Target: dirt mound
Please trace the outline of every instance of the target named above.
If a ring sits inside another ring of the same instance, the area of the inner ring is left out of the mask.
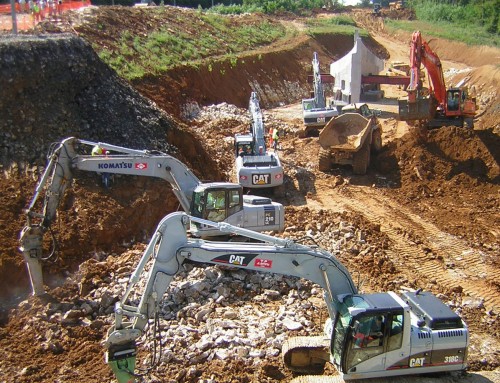
[[[432,206],[436,209],[438,204],[443,214],[435,215],[429,212],[432,219],[442,227],[447,227],[452,234],[468,237],[472,240],[491,246],[499,239],[495,229],[489,232],[484,230],[484,224],[476,226],[475,221],[487,221],[500,224],[495,208],[498,198],[498,186],[500,182],[500,137],[491,130],[475,131],[464,128],[450,127],[443,128],[423,132],[416,128],[399,140],[389,143],[384,151],[376,159],[378,169],[384,173],[390,175],[393,186],[397,188],[396,194],[406,204],[424,204],[420,209],[424,211]],[[470,217],[468,211],[462,212],[462,207],[470,204],[471,199],[482,214]],[[472,225],[465,232],[461,222],[471,220]]]

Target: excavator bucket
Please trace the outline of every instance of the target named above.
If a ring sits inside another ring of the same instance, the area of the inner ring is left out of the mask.
[[[420,120],[428,120],[432,118],[434,114],[435,110],[435,104],[429,96],[424,98],[417,98],[415,102],[409,102],[407,98],[398,100],[399,114],[399,118],[401,121]]]

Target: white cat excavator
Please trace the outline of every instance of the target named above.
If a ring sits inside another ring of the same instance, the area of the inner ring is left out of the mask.
[[[223,222],[257,231],[284,231],[284,209],[282,205],[272,201],[268,198],[249,195],[243,195],[243,189],[239,184],[223,182],[203,183],[194,175],[188,167],[177,159],[165,153],[131,149],[104,143],[93,142],[70,137],[56,144],[51,151],[48,164],[36,187],[34,196],[26,210],[27,222],[20,235],[20,249],[25,259],[30,276],[33,294],[40,295],[44,293],[41,266],[44,234],[51,231],[51,225],[56,216],[58,206],[66,190],[70,186],[75,170],[105,173],[144,176],[162,178],[169,183],[183,210],[193,216],[218,222]],[[189,228],[192,235],[199,237],[221,236],[220,232],[212,226],[195,223]],[[89,152],[94,146],[117,154],[100,155],[96,156],[81,153]],[[41,213],[35,211],[37,199],[44,190],[45,196]]]
[[[284,195],[283,175],[284,171],[280,161],[278,151],[276,150],[270,151],[266,142],[266,137],[262,113],[256,93],[252,91],[249,103],[249,109],[251,120],[251,130],[249,134],[235,134],[235,167],[237,182],[245,188],[253,189],[272,188],[275,196],[280,197]]]
[[[145,332],[151,317],[156,319],[150,323],[154,331],[159,321],[159,304],[172,279],[183,269],[182,264],[187,261],[301,277],[322,286],[329,314],[324,336],[290,338],[283,346],[282,353],[284,364],[294,372],[320,374],[328,361],[333,364],[345,380],[453,371],[465,370],[469,336],[467,326],[458,315],[431,293],[419,291],[405,292],[400,295],[393,292],[360,295],[347,269],[331,254],[317,247],[310,247],[294,242],[222,223],[210,222],[179,212],[167,215],[160,223],[130,279],[124,295],[115,306],[115,321],[105,340],[106,360],[120,383],[135,383],[136,342]],[[216,242],[187,237],[191,221],[208,226],[212,225],[220,231],[237,234],[261,242]],[[328,377],[316,375],[300,382],[329,382]],[[131,292],[140,299],[133,298],[135,303],[130,302]],[[339,382],[336,375],[331,382]]]
[[[327,105],[327,102],[325,92],[323,85],[324,82],[331,82],[334,80],[332,76],[321,74],[318,54],[314,52],[312,64],[313,70],[313,87],[312,98],[302,100],[304,130],[300,132],[300,136],[308,136],[310,131],[317,131],[326,125],[330,120],[339,115],[337,108],[331,105]]]

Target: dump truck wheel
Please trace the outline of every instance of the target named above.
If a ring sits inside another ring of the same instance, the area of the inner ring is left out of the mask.
[[[352,165],[354,174],[361,175],[365,175],[369,164],[370,156],[370,145],[368,141],[366,141],[358,152],[354,154],[353,161]]]
[[[374,131],[373,130],[372,136],[371,151],[375,153],[377,153],[381,151],[382,147],[382,133],[380,127],[379,128]]]
[[[330,158],[330,151],[325,149],[320,149],[319,154],[319,170],[323,172],[326,172],[330,170],[331,161]]]

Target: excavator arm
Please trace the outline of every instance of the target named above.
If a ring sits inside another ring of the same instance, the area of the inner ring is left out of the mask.
[[[42,274],[40,261],[44,260],[43,251],[43,238],[45,233],[50,230],[52,223],[56,216],[58,206],[66,190],[70,186],[75,170],[156,177],[164,179],[170,184],[184,211],[189,212],[193,190],[202,183],[185,165],[175,158],[167,154],[142,150],[136,150],[108,144],[76,139],[72,137],[54,145],[49,156],[49,161],[36,187],[34,196],[25,212],[27,218],[27,222],[20,235],[20,249],[27,264],[34,295],[40,295],[44,293]],[[118,154],[103,156],[94,156],[79,153],[85,152],[85,146],[92,147],[98,145],[104,149]],[[37,202],[43,191],[46,191],[41,213],[36,211]],[[55,249],[55,242],[53,238],[52,254]]]
[[[407,88],[407,99],[401,99],[398,101],[399,105],[399,114],[401,120],[427,120],[432,119],[436,112],[438,105],[443,109],[446,91],[442,67],[439,57],[432,51],[427,42],[423,40],[420,31],[415,31],[412,35],[412,39],[410,45],[410,83]],[[423,89],[421,70],[422,65],[426,68],[430,78],[429,95]]]
[[[258,98],[256,93],[252,92],[250,97],[249,108],[251,119],[251,124],[254,143],[254,150],[257,152],[260,147],[262,147],[265,154],[267,148],[263,121],[263,117]]]
[[[441,62],[438,56],[431,49],[426,41],[422,41],[422,63],[425,67],[427,69],[430,80],[432,84],[431,88],[431,92],[434,96],[440,105],[444,105],[446,98],[446,87]]]
[[[331,317],[335,315],[335,302],[341,301],[348,295],[357,294],[357,289],[347,270],[334,256],[323,250],[302,245],[289,240],[282,239],[233,226],[226,223],[216,223],[189,216],[184,213],[179,212],[168,215],[160,222],[137,267],[131,276],[125,294],[115,307],[115,323],[109,331],[105,344],[107,350],[106,359],[120,383],[133,382],[136,350],[135,341],[145,332],[149,319],[155,316],[158,310],[158,305],[170,283],[180,270],[185,260],[207,264],[215,264],[257,271],[282,274],[304,278],[320,285],[325,290],[325,298]],[[207,225],[212,225],[222,232],[231,233],[261,242],[262,243],[216,242],[189,238],[187,232],[191,220]],[[139,303],[135,306],[128,304],[129,296],[145,272],[145,266],[151,261],[152,265],[148,268],[146,284]]]
[[[78,139],[71,137],[64,140],[56,146],[49,156],[49,162],[35,190],[35,194],[26,212],[29,218],[42,217],[43,221],[42,226],[48,228],[56,213],[59,202],[66,189],[70,185],[75,169],[84,171],[145,176],[161,178],[170,183],[174,193],[179,200],[184,210],[189,213],[192,192],[201,182],[185,165],[175,158],[165,153],[131,149],[109,144]],[[93,147],[97,145],[106,150],[116,152],[116,154],[101,156],[95,156],[78,153],[85,146]],[[33,211],[41,191],[47,188],[43,211],[41,215]]]
[[[314,83],[314,97],[316,108],[321,109],[326,108],[326,101],[322,82],[320,69],[320,65],[317,53],[314,51],[313,62],[312,60]]]

